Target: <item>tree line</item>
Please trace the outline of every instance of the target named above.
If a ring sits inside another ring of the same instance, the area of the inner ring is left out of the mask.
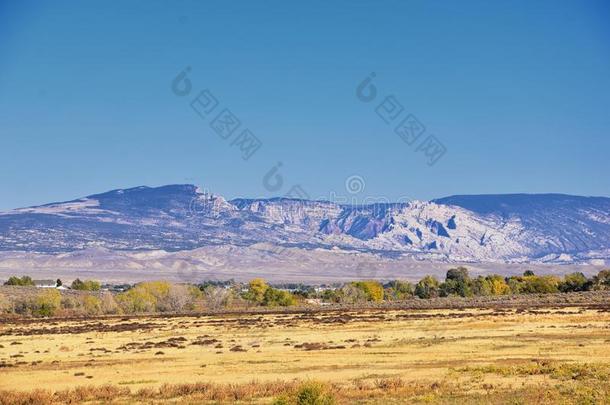
[[[562,277],[547,275],[537,275],[527,270],[523,275],[506,277],[494,274],[471,277],[466,267],[448,269],[443,282],[432,276],[425,276],[416,283],[402,280],[395,280],[384,283],[376,281],[352,281],[336,287],[319,288],[305,285],[291,285],[289,289],[273,286],[258,277],[245,284],[232,281],[220,282],[206,282],[198,285],[188,284],[176,284],[164,281],[139,282],[120,294],[100,290],[100,282],[92,280],[74,280],[71,285],[74,292],[66,291],[62,294],[57,289],[42,289],[38,292],[13,297],[0,295],[0,313],[6,313],[30,316],[85,315],[120,314],[243,309],[257,307],[283,307],[326,303],[355,304],[370,302],[397,301],[413,299],[431,299],[439,297],[464,297],[562,293],[601,290],[610,290],[610,270],[604,270],[589,278],[579,272],[568,274]],[[10,277],[5,284],[19,286],[33,285],[30,277]]]
[[[610,270],[603,270],[591,278],[587,278],[583,273],[579,272],[568,274],[563,277],[548,275],[537,275],[530,271],[526,271],[523,275],[505,277],[495,274],[475,277],[471,277],[467,268],[463,267],[448,269],[444,281],[440,281],[436,277],[428,275],[424,277],[416,283],[398,280],[391,281],[384,284],[373,281],[348,283],[340,289],[324,291],[321,296],[324,300],[332,302],[377,301],[393,301],[414,298],[426,299],[456,296],[460,297],[493,296],[525,294],[543,294],[576,292],[596,290],[610,290]]]
[[[93,280],[88,280],[82,281],[78,278],[71,283],[70,288],[74,290],[89,291],[99,291],[101,288],[101,283],[97,281]],[[20,277],[12,276],[3,284],[9,286],[35,286],[34,280],[29,276],[24,276]],[[58,287],[63,286],[61,279],[56,279],[56,286]]]

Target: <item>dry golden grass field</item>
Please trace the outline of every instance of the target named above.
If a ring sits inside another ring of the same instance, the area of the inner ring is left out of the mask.
[[[610,311],[604,308],[550,307],[531,309],[500,308],[448,310],[370,310],[261,314],[244,314],[197,316],[105,318],[86,320],[16,320],[0,323],[0,403],[211,403],[265,403],[290,404],[377,403],[610,403]]]

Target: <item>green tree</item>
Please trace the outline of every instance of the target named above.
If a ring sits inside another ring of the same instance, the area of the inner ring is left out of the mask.
[[[321,299],[325,302],[329,302],[336,303],[341,302],[342,294],[342,290],[340,289],[326,289],[322,291],[321,295]]]
[[[435,277],[431,276],[426,276],[418,282],[415,288],[415,295],[423,299],[438,297],[439,293],[439,281]]]
[[[447,296],[456,295],[464,297],[469,297],[473,295],[471,286],[472,282],[468,273],[468,270],[464,267],[457,267],[459,268],[449,269],[446,274],[446,280],[440,287],[440,296]]]
[[[585,291],[590,288],[591,284],[584,274],[580,272],[577,272],[565,275],[563,280],[560,283],[558,287],[561,292],[574,292]]]
[[[440,285],[439,290],[439,295],[443,297],[454,296],[469,297],[473,296],[473,293],[470,282],[459,281],[453,280],[448,280]]]
[[[555,293],[559,291],[558,287],[560,283],[560,279],[555,276],[516,276],[508,278],[508,284],[510,287],[512,292],[516,294],[538,294]]]
[[[459,267],[457,268],[453,268],[448,270],[446,274],[446,281],[451,280],[453,280],[457,282],[466,282],[470,281],[470,278],[469,273],[467,268],[463,267]]]
[[[384,298],[388,300],[402,300],[410,298],[414,296],[414,288],[413,284],[407,281],[394,280],[388,283],[383,287],[385,287]]]
[[[70,288],[74,290],[84,290],[84,283],[78,278],[76,278],[71,284]]]
[[[98,291],[102,288],[100,282],[92,280],[88,280],[82,281],[78,278],[73,281],[71,285],[71,289],[75,290],[90,291]]]
[[[293,294],[289,293],[291,292],[268,287],[265,291],[263,298],[263,305],[268,306],[291,306],[296,304],[296,300]]]
[[[8,281],[4,283],[5,285],[20,286],[33,286],[35,285],[31,277],[27,276],[23,276],[20,278],[15,276],[11,276],[8,280]]]

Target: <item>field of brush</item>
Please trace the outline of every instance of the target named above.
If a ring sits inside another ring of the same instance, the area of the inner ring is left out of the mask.
[[[606,305],[547,306],[528,309],[504,307],[448,309],[372,309],[202,315],[118,317],[86,319],[18,319],[2,321],[0,325],[0,404],[85,402],[96,403],[235,403],[318,404],[353,403],[610,403],[610,303]]]

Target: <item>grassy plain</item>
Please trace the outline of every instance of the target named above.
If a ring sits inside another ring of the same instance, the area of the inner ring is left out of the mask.
[[[302,382],[322,381],[324,390],[339,403],[610,403],[610,310],[602,308],[550,307],[533,309],[497,308],[430,310],[369,310],[262,314],[202,315],[198,316],[105,318],[86,320],[16,320],[0,324],[0,403],[107,402],[125,403],[178,402],[184,403],[221,402],[269,403],[285,394],[285,403],[299,403],[296,394]]]

